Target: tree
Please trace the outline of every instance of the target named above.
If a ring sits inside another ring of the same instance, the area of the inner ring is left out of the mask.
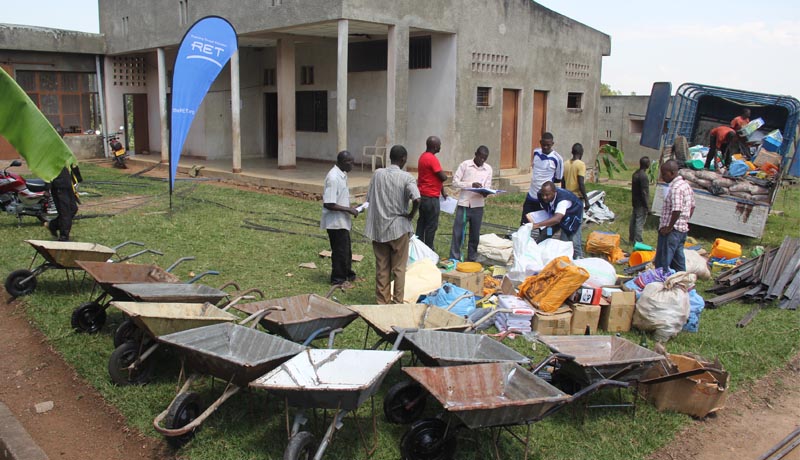
[[[613,90],[609,85],[605,83],[601,83],[601,95],[604,96],[611,96],[622,95],[621,91]]]

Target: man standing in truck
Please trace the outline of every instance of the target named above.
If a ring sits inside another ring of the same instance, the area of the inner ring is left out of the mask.
[[[656,268],[672,268],[677,271],[686,271],[684,247],[689,228],[688,223],[695,209],[695,202],[692,188],[678,173],[678,164],[676,160],[669,160],[661,166],[661,177],[669,186],[663,204],[659,225],[659,232],[655,260]]]

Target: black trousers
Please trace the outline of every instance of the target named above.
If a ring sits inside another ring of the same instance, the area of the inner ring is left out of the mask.
[[[440,204],[439,197],[428,197],[422,196],[419,208],[419,215],[416,228],[416,236],[424,243],[433,250],[435,250],[434,245],[435,234],[438,228],[440,209]]]
[[[352,257],[350,231],[346,229],[327,229],[330,242],[332,254],[332,261],[331,284],[340,284],[346,281],[352,281],[356,278],[356,274],[352,270]]]
[[[474,262],[477,258],[478,253],[477,248],[479,243],[482,220],[484,211],[483,207],[470,208],[458,205],[455,215],[450,253],[450,259],[461,260],[461,249],[465,234],[466,225],[469,224],[467,258],[464,260]]]
[[[50,223],[50,228],[60,232],[59,239],[66,240],[69,238],[73,219],[78,210],[77,200],[72,189],[54,187],[50,190],[55,203],[58,216],[55,220]]]

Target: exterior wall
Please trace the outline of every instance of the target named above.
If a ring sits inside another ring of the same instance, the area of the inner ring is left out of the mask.
[[[30,26],[6,24],[0,24],[0,49],[6,50],[39,51],[51,53],[84,54],[105,54],[106,50],[104,37],[100,34]]]
[[[626,164],[638,164],[638,160],[644,156],[654,157],[660,153],[656,150],[639,145],[641,134],[634,129],[636,122],[643,122],[647,108],[649,96],[601,96],[598,118],[598,137],[600,141],[609,141],[616,142],[616,147],[624,152]],[[595,144],[595,150],[599,148],[599,144]]]

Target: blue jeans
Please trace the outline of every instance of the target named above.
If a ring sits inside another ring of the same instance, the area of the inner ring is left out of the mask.
[[[659,233],[655,258],[654,261],[656,268],[662,267],[663,269],[672,268],[677,271],[685,271],[686,269],[684,250],[684,245],[687,236],[687,232],[679,232],[674,230],[665,236]]]
[[[575,231],[571,234],[569,234],[563,229],[561,229],[560,240],[563,241],[571,241],[573,244],[573,259],[579,259],[583,258],[582,237],[582,233],[581,229],[582,225],[579,225]]]

